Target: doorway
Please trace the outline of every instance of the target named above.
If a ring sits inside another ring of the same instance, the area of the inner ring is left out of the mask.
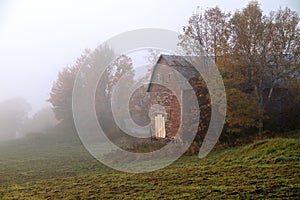
[[[157,114],[155,117],[155,137],[160,138],[164,138],[166,137],[165,122],[165,117],[161,114]]]

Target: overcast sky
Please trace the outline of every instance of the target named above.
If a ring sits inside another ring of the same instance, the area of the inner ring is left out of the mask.
[[[0,101],[15,97],[24,97],[33,107],[35,111],[47,105],[45,101],[49,96],[52,84],[56,80],[58,72],[64,67],[72,65],[77,57],[82,53],[85,48],[94,48],[108,39],[113,36],[123,32],[141,28],[158,28],[169,29],[177,32],[181,31],[182,27],[187,24],[188,19],[197,8],[197,6],[204,9],[218,5],[222,10],[231,11],[245,7],[248,1],[244,0],[167,0],[112,0],[100,1],[84,0],[80,1],[72,0],[19,0],[0,0],[0,67],[1,71],[0,82]],[[298,0],[265,0],[259,2],[264,12],[268,13],[272,10],[277,10],[280,6],[284,7],[287,6],[300,13],[300,4]]]

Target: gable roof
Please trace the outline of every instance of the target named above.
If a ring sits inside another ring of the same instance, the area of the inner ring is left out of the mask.
[[[189,57],[186,56],[170,55],[161,54],[158,59],[155,65],[154,65],[150,80],[150,82],[148,86],[147,92],[150,92],[150,90],[154,82],[154,79],[155,73],[159,64],[160,64],[162,60],[165,60],[168,66],[174,69],[182,75],[185,79],[189,81],[193,78],[197,78],[201,75],[199,73],[192,64],[188,61]],[[178,80],[178,84],[184,87],[183,84],[185,83],[181,83],[180,78],[176,76],[176,73],[175,76],[177,79]]]

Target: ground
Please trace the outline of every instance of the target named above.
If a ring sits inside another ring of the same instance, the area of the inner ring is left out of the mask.
[[[224,198],[229,199],[285,198],[296,199],[300,196],[300,138],[279,138],[259,141],[247,146],[218,151],[214,151],[205,158],[200,160],[197,156],[184,156],[168,167],[154,172],[142,174],[132,174],[120,172],[107,168],[89,155],[76,137],[66,140],[66,136],[32,136],[14,141],[0,143],[0,199],[110,199],[220,199]]]

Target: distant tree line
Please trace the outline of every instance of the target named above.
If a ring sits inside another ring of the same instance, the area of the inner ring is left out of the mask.
[[[29,134],[36,133],[45,133],[49,129],[53,128],[56,125],[57,121],[55,117],[51,107],[46,107],[41,109],[36,112],[31,116],[30,115],[31,110],[31,106],[25,99],[21,98],[13,98],[0,102],[0,140],[14,139],[16,138],[23,137]]]

